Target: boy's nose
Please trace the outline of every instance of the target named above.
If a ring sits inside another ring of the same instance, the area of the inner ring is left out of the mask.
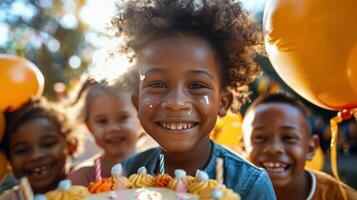
[[[275,154],[279,154],[284,152],[284,146],[280,140],[278,139],[271,139],[271,140],[267,145],[264,150],[264,153]]]
[[[29,159],[33,160],[37,160],[40,159],[45,156],[45,152],[39,147],[36,148],[35,147],[32,153],[29,158]]]
[[[187,110],[191,108],[191,104],[190,104],[186,95],[183,91],[176,90],[171,92],[163,99],[161,106],[161,107],[166,109],[170,109],[174,111],[185,110]]]

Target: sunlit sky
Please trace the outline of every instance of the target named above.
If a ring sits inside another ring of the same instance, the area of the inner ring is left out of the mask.
[[[116,42],[111,41],[105,38],[101,38],[94,34],[87,34],[87,39],[95,44],[101,44],[97,46],[101,49],[96,52],[93,57],[93,64],[89,68],[89,73],[99,79],[105,78],[109,79],[117,77],[117,75],[122,73],[127,69],[123,66],[129,66],[126,57],[117,57],[113,59],[107,59],[106,55],[106,51],[115,47]],[[115,14],[115,6],[114,1],[110,0],[88,0],[87,4],[81,11],[80,15],[81,19],[89,25],[95,30],[100,32],[105,33],[106,29],[106,24],[110,22],[111,17]],[[250,11],[254,13],[262,10],[266,0],[240,0],[246,8]],[[102,70],[104,66],[106,70]]]
[[[115,13],[115,0],[88,0],[84,7],[81,8],[79,15],[75,13],[73,8],[75,1],[67,0],[60,0],[64,3],[67,13],[59,19],[62,27],[66,29],[76,29],[80,20],[87,24],[91,28],[85,35],[85,40],[99,50],[93,55],[93,63],[89,66],[88,71],[93,75],[101,78],[106,77],[116,77],[126,70],[124,66],[128,66],[127,58],[119,57],[108,59],[105,52],[116,47],[115,46],[119,41],[113,41],[105,37],[106,29],[111,18]],[[11,40],[9,27],[4,21],[4,19],[11,20],[9,17],[20,17],[25,21],[30,21],[38,12],[37,8],[24,0],[17,0],[12,2],[10,9],[0,9],[0,47]],[[39,48],[43,45],[46,45],[50,52],[57,52],[61,47],[61,45],[57,39],[53,37],[45,31],[33,30],[33,32],[39,32],[32,35],[29,42],[35,48]],[[255,13],[262,10],[266,0],[240,0],[246,8],[254,14]],[[68,60],[68,64],[71,68],[76,69],[80,67],[82,62],[80,56],[74,55]],[[38,0],[40,8],[49,8],[53,5],[53,0]]]

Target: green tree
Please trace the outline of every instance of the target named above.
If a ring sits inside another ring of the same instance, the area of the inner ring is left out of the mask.
[[[68,85],[70,81],[77,78],[87,67],[94,49],[85,38],[88,28],[80,19],[79,14],[81,9],[85,4],[86,0],[2,0],[0,3],[0,53],[5,54],[15,54],[25,57],[35,63],[40,69],[45,77],[45,90],[44,95],[53,98],[54,94],[52,87],[55,82],[62,82]]]

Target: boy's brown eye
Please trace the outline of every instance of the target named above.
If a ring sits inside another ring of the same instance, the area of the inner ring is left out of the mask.
[[[298,141],[300,139],[298,137],[289,135],[286,135],[282,137],[283,141],[291,143],[294,143]]]
[[[195,83],[191,83],[189,86],[189,89],[196,89],[207,88],[209,87],[205,84],[201,82],[193,82]]]
[[[49,136],[42,138],[40,145],[46,148],[52,147],[53,146],[57,144],[58,142],[58,138],[56,138],[58,137]]]
[[[157,82],[153,82],[148,85],[148,87],[157,88],[167,88],[167,84],[161,81],[155,81]]]
[[[13,149],[12,154],[17,155],[26,155],[30,150],[30,148],[28,147],[22,146],[24,147],[18,147]]]
[[[255,143],[259,143],[257,144],[261,143],[265,143],[263,142],[267,141],[267,137],[263,136],[255,136],[254,138],[253,136],[252,142]]]
[[[59,142],[56,140],[51,140],[47,141],[45,141],[42,143],[42,147],[43,146],[47,148],[51,147],[57,144]]]

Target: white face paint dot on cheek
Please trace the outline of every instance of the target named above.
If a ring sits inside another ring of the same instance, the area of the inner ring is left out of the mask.
[[[150,108],[154,107],[153,106],[151,103],[147,102],[146,105],[147,106]]]
[[[145,76],[141,71],[141,69],[139,69],[140,82],[141,80],[142,82],[145,78]]]
[[[193,111],[192,113],[192,110],[189,110],[188,114],[189,116],[192,115]]]
[[[204,96],[205,103],[208,105],[209,105],[209,101],[208,96]]]
[[[140,74],[140,81],[143,81],[145,79],[145,75]]]

